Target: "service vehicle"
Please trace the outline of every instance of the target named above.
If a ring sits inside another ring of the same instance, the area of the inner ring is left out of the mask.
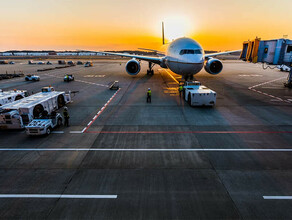
[[[118,90],[119,88],[119,81],[114,81],[112,82],[111,82],[107,85],[109,85],[109,89],[112,90]]]
[[[30,60],[29,59],[28,64],[36,64],[34,61]]]
[[[205,86],[201,85],[202,84],[198,81],[187,81],[184,83],[183,90],[183,96],[186,102],[187,101],[188,102],[190,106],[214,106],[216,103],[216,92],[210,89]]]
[[[92,67],[93,65],[93,63],[91,61],[87,61],[84,66],[87,67]]]
[[[81,61],[77,61],[77,65],[83,65],[83,62]]]
[[[12,65],[16,63],[14,61],[10,61],[9,64],[13,64]]]
[[[0,106],[16,101],[28,96],[28,94],[26,90],[16,90],[2,91],[0,88]]]
[[[281,70],[279,71],[283,71],[290,72],[290,67],[286,65],[277,65],[277,68]]]
[[[74,76],[71,74],[66,74],[64,77],[64,82],[67,82],[74,81]]]
[[[40,61],[36,63],[39,65],[44,65],[46,63],[42,61]]]
[[[48,61],[47,62],[46,64],[48,65],[52,65],[52,62]]]
[[[42,135],[46,134],[49,135],[54,128],[61,126],[63,122],[63,118],[60,113],[57,113],[49,115],[47,117],[43,118],[35,119],[30,122],[26,127],[25,125],[25,130],[27,135]]]
[[[67,64],[72,66],[75,65],[74,61],[68,61]]]
[[[25,77],[25,81],[40,81],[40,77],[36,75],[26,75]]]
[[[44,87],[41,92],[35,94],[17,101],[10,103],[4,105],[0,107],[0,128],[9,129],[17,129],[24,128],[24,126],[28,124],[35,118],[38,118],[45,110],[49,114],[57,110],[65,105],[71,101],[71,97],[70,93],[66,93],[63,91],[55,91],[53,87]],[[21,120],[11,120],[14,118],[19,118],[20,116]],[[17,111],[18,113],[14,112]]]
[[[8,64],[8,61],[4,60],[0,60],[0,64]]]
[[[58,60],[58,64],[61,65],[65,65],[66,64],[65,60]]]

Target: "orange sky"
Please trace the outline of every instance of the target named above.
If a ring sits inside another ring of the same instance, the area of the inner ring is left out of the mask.
[[[165,21],[166,38],[171,39],[182,36],[191,37],[199,42],[206,50],[225,50],[240,49],[243,41],[258,36],[264,39],[279,38],[286,34],[291,40],[292,36],[291,24],[287,23],[292,20],[292,0],[248,0],[244,1],[230,0],[210,0],[206,1],[188,0],[72,0],[2,0],[0,11],[0,51],[15,49],[31,49],[35,50],[44,49],[67,50],[85,49],[90,50],[109,50],[134,49],[141,47],[160,49],[161,43],[161,21]]]

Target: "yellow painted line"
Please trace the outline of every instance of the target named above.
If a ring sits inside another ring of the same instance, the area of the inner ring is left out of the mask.
[[[178,85],[179,83],[172,75],[169,71],[164,69],[169,76],[170,76]]]

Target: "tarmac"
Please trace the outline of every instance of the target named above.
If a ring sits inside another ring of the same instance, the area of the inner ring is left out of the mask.
[[[70,126],[57,128],[50,136],[36,137],[29,137],[22,131],[0,131],[0,218],[49,219],[221,219],[291,219],[292,199],[292,90],[283,87],[283,83],[289,73],[273,69],[263,70],[261,65],[229,60],[223,61],[224,69],[219,75],[210,75],[203,70],[195,76],[202,84],[217,92],[217,102],[215,107],[190,107],[179,95],[176,81],[181,78],[168,70],[155,67],[155,74],[151,76],[146,75],[147,63],[142,63],[142,71],[136,76],[127,75],[125,68],[126,60],[105,60],[93,61],[93,67],[76,66],[37,73],[37,69],[46,68],[48,65],[28,65],[27,61],[19,60],[13,65],[0,65],[0,73],[22,70],[25,74],[36,73],[41,77],[40,82],[27,82],[22,78],[0,80],[0,89],[26,89],[31,93],[39,92],[43,86],[51,85],[58,91],[74,91],[73,102],[68,105],[70,117]],[[119,80],[120,90],[108,90],[108,83]],[[74,74],[75,81],[67,83],[62,80],[66,73]],[[149,87],[152,91],[152,103],[146,103],[146,92]]]

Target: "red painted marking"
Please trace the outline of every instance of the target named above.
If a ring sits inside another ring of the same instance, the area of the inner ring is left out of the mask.
[[[92,133],[111,134],[184,134],[188,133],[201,134],[273,134],[288,133],[292,133],[292,131],[88,131],[85,133]]]
[[[94,122],[101,114],[106,108],[113,99],[117,94],[120,90],[121,89],[117,90],[115,94],[110,98],[102,108],[103,109],[99,111],[99,113],[94,116],[91,122],[92,123],[89,123],[87,127],[83,130],[83,133],[90,133],[88,132],[87,131]]]

